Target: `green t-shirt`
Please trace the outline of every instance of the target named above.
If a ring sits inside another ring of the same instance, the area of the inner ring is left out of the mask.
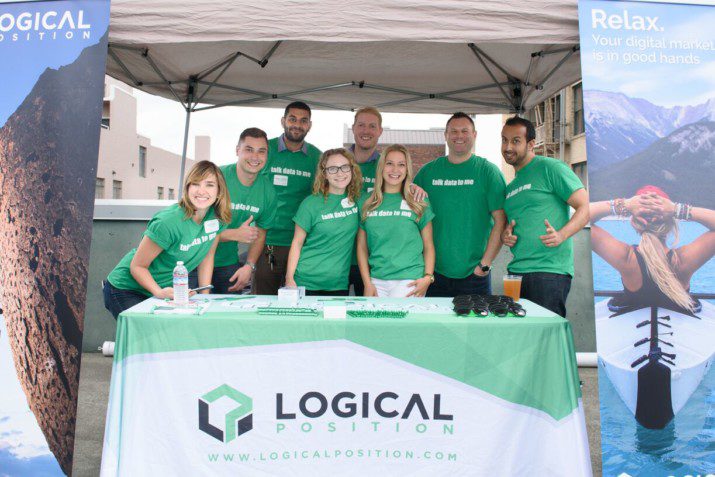
[[[429,163],[424,165],[413,181],[427,192],[435,215],[433,222],[436,257],[435,271],[450,278],[459,279],[468,277],[480,261],[485,250],[493,224],[491,212],[503,208],[504,201],[505,181],[498,167],[480,156],[472,155],[468,160],[460,164],[451,164],[446,157],[440,157]]]
[[[418,222],[416,213],[411,210],[401,193],[385,193],[381,205],[370,212],[366,220],[360,222],[360,226],[366,233],[371,277],[383,280],[399,280],[416,279],[424,276],[423,242],[420,232],[435,216],[428,204]],[[359,203],[360,218],[362,218],[362,208],[368,196],[364,196]]]
[[[329,194],[327,199],[321,195],[311,195],[302,202],[293,220],[299,226],[306,231],[307,236],[303,245],[294,278],[297,285],[304,286],[309,290],[346,290],[348,286],[348,279],[351,257],[359,222],[357,205],[349,201],[346,195]]]
[[[577,175],[564,163],[555,159],[536,155],[526,166],[516,173],[515,179],[507,185],[504,209],[509,222],[516,221],[513,234],[517,236],[517,242],[511,250],[514,257],[508,266],[509,270],[516,273],[537,272],[545,272],[574,275],[572,239],[568,239],[557,247],[549,248],[542,243],[539,237],[546,234],[545,218],[558,231],[569,221],[569,208],[567,201],[574,192],[584,187]]]
[[[374,189],[375,183],[375,177],[376,171],[377,161],[371,161],[367,162],[358,164],[361,170],[363,181],[362,194],[363,196],[369,194]]]
[[[237,176],[236,163],[220,167],[225,178],[231,202],[232,219],[228,228],[238,228],[249,216],[253,216],[254,220],[252,224],[262,229],[269,230],[275,219],[277,209],[276,205],[277,201],[276,193],[267,176],[259,174],[252,185],[248,187],[242,184]],[[216,251],[214,266],[219,267],[231,265],[238,263],[238,241],[220,242]]]
[[[301,150],[294,152],[281,147],[282,137],[272,138],[268,143],[268,161],[262,172],[269,177],[269,181],[275,188],[277,195],[277,211],[273,227],[268,230],[266,242],[269,245],[287,246],[291,244],[294,233],[294,226],[292,220],[299,206],[304,199],[311,194],[314,178],[321,153],[317,148],[306,142]]]
[[[368,162],[358,164],[361,170],[363,181],[363,186],[361,192],[361,198],[367,197],[373,190],[375,185],[375,177],[377,162],[377,160],[372,160]],[[356,248],[352,252],[351,263],[352,266],[357,266],[357,259]],[[376,153],[373,155],[379,157],[379,154]]]
[[[209,209],[201,224],[197,224],[190,218],[185,218],[185,212],[177,203],[158,212],[149,222],[143,235],[149,238],[164,250],[153,260],[149,267],[149,271],[156,282],[162,288],[172,286],[174,269],[177,261],[183,261],[188,271],[194,270],[206,256],[219,233],[225,229],[226,225],[221,223],[215,216],[213,207]],[[130,264],[136,252],[136,248],[127,253],[109,275],[108,280],[116,289],[136,291],[150,296],[149,292],[136,282],[130,272]]]

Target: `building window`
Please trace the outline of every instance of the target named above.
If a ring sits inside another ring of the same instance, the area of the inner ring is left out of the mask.
[[[158,187],[157,188],[157,198],[160,199],[164,199],[164,188],[160,186]]]
[[[146,148],[142,146],[139,146],[139,176],[142,177],[146,177]]]
[[[581,162],[572,165],[573,170],[579,178],[584,185],[584,186],[588,191],[588,185],[587,162]]]
[[[552,133],[552,140],[555,144],[560,141],[561,130],[560,126],[561,122],[561,96],[554,96],[553,112]]]
[[[175,192],[173,188],[169,188],[168,191],[168,199],[171,200],[175,200]]]
[[[101,120],[101,127],[105,129],[109,129],[110,127],[110,118],[108,117],[103,117]]]
[[[585,132],[584,118],[583,105],[583,97],[582,82],[573,87],[573,105],[574,103],[573,134],[576,135],[581,134]]]
[[[113,180],[113,191],[112,198],[115,199],[121,199],[122,197],[122,181]]]
[[[95,189],[95,199],[103,199],[105,194],[105,182],[103,178],[96,178]]]

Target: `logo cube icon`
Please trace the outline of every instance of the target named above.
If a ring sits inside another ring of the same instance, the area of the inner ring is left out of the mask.
[[[252,399],[246,395],[227,385],[223,384],[200,397],[198,401],[199,425],[200,430],[220,441],[227,443],[233,440],[237,437],[251,430],[253,426],[252,411]],[[224,421],[224,429],[220,429],[209,422],[210,404],[223,397],[227,397],[234,401],[237,405],[234,409],[226,413]]]

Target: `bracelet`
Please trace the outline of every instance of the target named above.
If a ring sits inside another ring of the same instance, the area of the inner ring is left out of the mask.
[[[631,215],[630,211],[627,209],[625,199],[623,198],[613,199],[613,204],[612,208],[616,216],[626,217]]]
[[[675,203],[675,210],[674,217],[679,220],[687,221],[691,219],[692,211],[692,205],[684,203]]]
[[[616,200],[612,199],[608,201],[609,203],[610,208],[611,212],[611,215],[614,216],[618,215],[616,212],[615,205],[615,201]]]

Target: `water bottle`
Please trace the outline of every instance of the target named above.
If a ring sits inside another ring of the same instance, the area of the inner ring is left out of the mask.
[[[173,271],[173,285],[174,303],[179,306],[188,306],[189,300],[188,271],[182,261],[178,261],[176,266]]]

